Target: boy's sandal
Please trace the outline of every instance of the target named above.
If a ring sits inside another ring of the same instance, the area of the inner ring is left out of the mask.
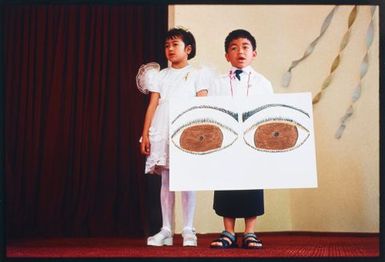
[[[253,233],[245,233],[243,236],[243,242],[242,247],[246,249],[260,249],[263,247],[262,242],[261,240],[257,238],[257,236]]]
[[[211,242],[210,247],[213,248],[221,249],[234,248],[238,247],[237,241],[237,237],[229,232],[225,230],[220,234],[220,237]],[[213,245],[213,243],[221,243],[221,245]]]

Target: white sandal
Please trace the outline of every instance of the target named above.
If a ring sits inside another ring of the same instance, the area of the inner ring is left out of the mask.
[[[183,246],[197,246],[197,239],[196,235],[195,230],[194,228],[184,228],[182,232],[183,242]]]
[[[173,239],[171,231],[166,228],[162,228],[161,231],[154,235],[147,238],[147,245],[150,246],[172,246],[173,244]]]

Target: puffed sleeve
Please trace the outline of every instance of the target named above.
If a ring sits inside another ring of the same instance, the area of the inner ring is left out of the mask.
[[[148,94],[150,92],[159,92],[159,87],[158,82],[160,66],[159,64],[154,62],[151,62],[140,66],[136,78],[136,82],[138,90],[144,94]]]
[[[212,85],[217,75],[216,71],[213,68],[205,66],[203,66],[198,69],[197,70],[197,79],[195,83],[195,91],[198,92],[202,90],[209,90],[211,85]]]

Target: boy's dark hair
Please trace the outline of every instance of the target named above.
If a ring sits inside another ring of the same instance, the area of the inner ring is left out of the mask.
[[[183,42],[184,42],[186,47],[189,45],[191,46],[191,51],[189,55],[188,56],[188,60],[194,57],[195,57],[196,51],[196,46],[195,39],[192,33],[182,28],[171,28],[167,33],[165,39],[166,40],[172,39],[180,37]]]
[[[225,40],[225,52],[227,53],[228,48],[231,41],[240,38],[244,38],[248,39],[251,43],[254,52],[256,49],[256,41],[254,37],[247,31],[243,29],[236,29],[238,30],[233,30],[233,31],[229,33]]]

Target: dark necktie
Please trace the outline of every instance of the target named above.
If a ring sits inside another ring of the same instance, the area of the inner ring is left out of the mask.
[[[235,75],[238,80],[240,80],[240,75],[243,71],[239,69],[235,70]]]

